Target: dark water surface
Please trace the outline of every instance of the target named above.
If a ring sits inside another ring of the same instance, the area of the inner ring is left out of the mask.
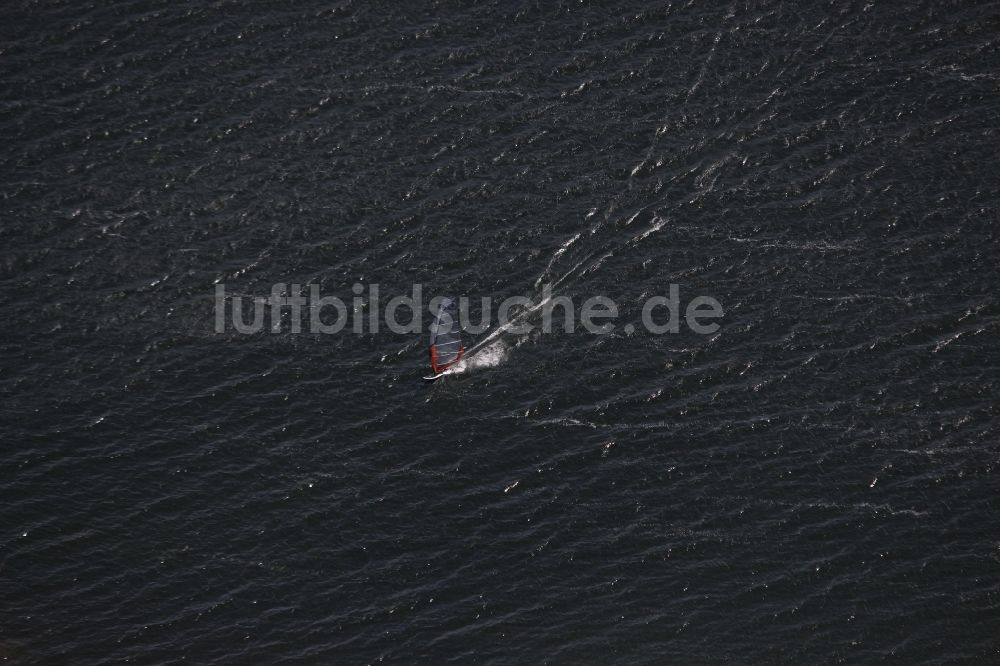
[[[201,663],[416,663],[551,664],[993,662],[1000,660],[1000,334],[1000,180],[1000,8],[994,3],[573,3],[141,2],[9,2],[0,11],[0,230],[0,659],[24,664]],[[314,284],[347,300],[356,282],[395,296],[421,282],[426,294],[540,298],[542,284],[578,301],[602,293],[620,304],[611,334],[496,335],[465,372],[428,386],[425,335],[291,333],[214,333],[214,285],[238,296],[266,296],[275,282]],[[685,303],[698,294],[717,297],[726,312],[715,335],[625,333],[650,295],[665,294],[675,282]]]

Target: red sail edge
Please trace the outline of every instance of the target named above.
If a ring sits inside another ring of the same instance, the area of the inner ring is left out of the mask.
[[[439,374],[456,364],[462,357],[465,351],[464,344],[460,347],[455,358],[449,362],[440,365],[437,361],[437,352],[433,344],[430,348],[430,356],[431,368],[435,374]]]

